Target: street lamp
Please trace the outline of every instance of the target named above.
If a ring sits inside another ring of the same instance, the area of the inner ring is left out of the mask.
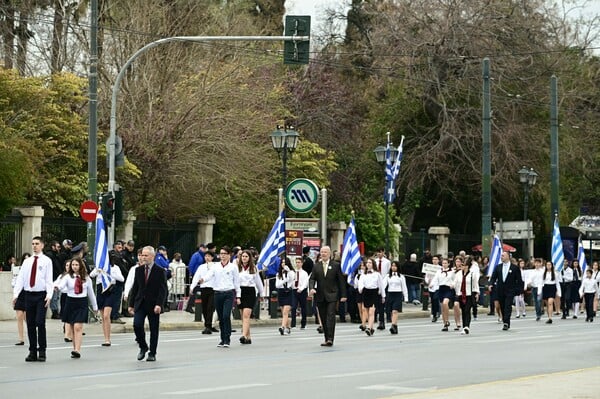
[[[523,244],[523,253],[526,260],[530,258],[529,248],[530,232],[528,217],[528,211],[529,191],[536,183],[538,175],[533,168],[528,168],[524,166],[518,171],[519,177],[519,182],[523,185],[524,195],[524,208],[523,210],[524,214],[523,218],[526,224],[527,237]]]
[[[283,126],[277,125],[277,129],[270,134],[273,148],[276,150],[281,157],[283,166],[282,171],[282,187],[284,194],[287,186],[287,170],[288,152],[290,157],[292,152],[296,149],[298,143],[299,133],[294,130],[292,126]]]
[[[389,248],[389,206],[388,195],[387,191],[390,186],[387,180],[387,175],[386,178],[386,183],[384,195],[385,209],[385,253],[388,258],[390,253]],[[379,146],[375,147],[374,152],[378,163],[384,166],[384,171],[387,160],[387,146]],[[398,150],[393,146],[389,142],[389,132],[388,135],[388,140],[390,151],[389,156],[392,161],[396,160],[398,154]]]

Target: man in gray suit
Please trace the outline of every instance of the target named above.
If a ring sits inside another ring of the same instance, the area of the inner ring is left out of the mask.
[[[331,250],[329,246],[323,246],[320,251],[321,259],[313,268],[309,282],[310,294],[314,299],[322,322],[325,341],[320,345],[327,347],[333,346],[336,318],[336,308],[338,297],[341,303],[346,301],[346,282],[339,263],[331,259]]]

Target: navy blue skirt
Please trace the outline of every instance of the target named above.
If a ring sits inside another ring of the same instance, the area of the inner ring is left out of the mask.
[[[402,292],[398,291],[400,292],[388,292],[388,294],[386,298],[386,302],[388,302],[391,309],[392,310],[398,311],[402,311],[402,304],[404,296]]]
[[[288,288],[288,289],[279,288],[277,292],[278,292],[278,303],[280,307],[287,306],[291,306],[292,304],[292,290]]]
[[[24,311],[26,310],[25,291],[26,290],[22,290],[17,298],[17,299],[14,306],[14,310],[17,311],[17,310]]]
[[[67,297],[65,303],[65,307],[63,311],[64,315],[63,317],[65,322],[69,324],[80,323],[88,323],[88,297],[77,298],[71,297]]]
[[[120,304],[120,299],[119,295],[118,290],[117,291],[113,285],[107,292],[102,293],[102,285],[97,285],[97,304],[99,309],[102,309],[106,307],[117,308]]]
[[[376,305],[380,297],[379,294],[379,289],[376,288],[372,289],[364,288],[363,291],[363,305],[365,308],[369,308]]]
[[[439,292],[438,294],[440,303],[444,301],[443,300],[447,298],[451,301],[454,301],[455,297],[455,292],[451,287],[443,285],[442,284],[439,288]]]
[[[557,289],[555,284],[549,285],[551,284],[546,284],[543,286],[542,293],[542,299],[556,298]]]

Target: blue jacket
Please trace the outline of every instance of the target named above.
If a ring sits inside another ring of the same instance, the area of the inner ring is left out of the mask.
[[[194,277],[193,276],[199,267],[201,265],[205,263],[205,259],[204,254],[201,250],[199,250],[193,254],[190,260],[188,267],[190,275],[190,276]]]

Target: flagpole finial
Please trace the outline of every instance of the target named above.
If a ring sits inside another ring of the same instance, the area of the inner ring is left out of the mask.
[[[351,210],[351,216],[353,219],[355,215],[355,211],[353,210]]]

